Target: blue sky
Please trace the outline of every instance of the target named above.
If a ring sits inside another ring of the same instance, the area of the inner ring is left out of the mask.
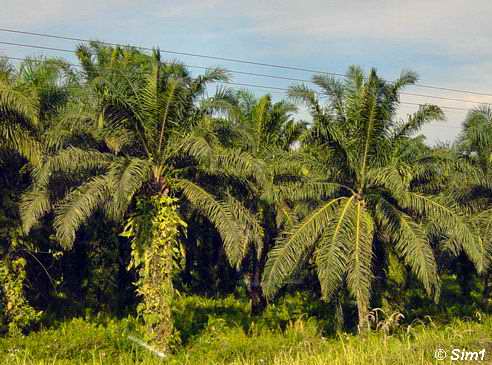
[[[485,0],[461,1],[453,0],[373,1],[336,0],[232,1],[215,0],[167,1],[23,0],[3,0],[1,6],[0,27],[58,34],[167,49],[276,63],[343,73],[350,64],[359,64],[365,68],[374,67],[387,79],[395,78],[403,68],[417,71],[423,83],[427,84],[492,93],[492,2]],[[433,102],[439,105],[460,108],[470,108],[477,102],[492,102],[492,97],[418,88],[411,88],[409,92],[464,99],[470,102],[446,101],[405,95],[402,100],[415,103]],[[466,111],[446,110],[447,122],[426,127],[424,131],[430,143],[452,140],[458,133]],[[238,70],[309,79],[311,74],[193,58],[179,57],[185,63],[204,66],[217,65]],[[73,42],[22,36],[0,32],[0,41],[19,42],[56,47],[74,48]],[[237,75],[233,81],[285,87],[290,84],[285,81]],[[0,54],[18,57],[38,55],[42,52],[4,45],[0,45]],[[416,106],[402,105],[400,112],[402,116],[415,110]]]

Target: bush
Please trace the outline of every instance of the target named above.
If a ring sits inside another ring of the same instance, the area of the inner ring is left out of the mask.
[[[92,359],[92,354],[97,353],[109,359],[123,352],[133,352],[134,344],[128,340],[127,336],[138,331],[138,324],[131,318],[122,320],[90,319],[75,318],[61,323],[51,328],[34,332],[27,336],[13,338],[0,341],[0,354],[12,358],[19,354],[29,354],[37,359],[50,360],[56,353],[56,359],[61,361],[66,360],[78,359],[82,361],[88,361]]]

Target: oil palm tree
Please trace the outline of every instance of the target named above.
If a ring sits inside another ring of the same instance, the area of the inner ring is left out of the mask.
[[[152,65],[152,70],[146,77],[144,86],[133,90],[131,97],[126,100],[116,94],[111,97],[119,103],[120,109],[104,117],[108,119],[97,136],[101,139],[100,144],[89,149],[80,148],[69,145],[52,155],[48,156],[42,166],[34,172],[33,191],[25,196],[24,223],[27,231],[45,214],[54,208],[56,214],[55,225],[57,229],[57,238],[62,245],[69,246],[73,244],[77,230],[96,209],[103,208],[112,218],[122,218],[131,204],[133,196],[145,186],[145,192],[150,195],[164,193],[168,194],[171,187],[181,189],[191,198],[202,191],[196,186],[179,178],[185,173],[179,166],[183,163],[185,147],[195,142],[205,142],[205,138],[200,139],[192,132],[197,123],[193,120],[196,98],[203,92],[206,83],[224,77],[221,71],[217,70],[197,80],[184,78],[165,71],[168,66],[162,63],[156,52]],[[56,190],[57,186],[50,186],[60,175],[69,183],[78,187],[73,190],[56,192],[50,191],[50,187]],[[98,126],[99,113],[84,113],[78,123],[88,123],[92,117],[91,128]],[[38,206],[30,205],[31,198],[38,202]],[[83,204],[84,208],[77,209],[76,204]],[[185,151],[190,155],[193,149],[189,148]],[[72,117],[72,110],[68,110],[68,117]]]
[[[166,233],[174,237],[182,222],[176,215],[175,201],[167,197],[180,197],[204,215],[215,225],[225,242],[230,246],[240,239],[231,213],[226,204],[218,201],[198,183],[201,171],[195,155],[200,151],[200,157],[208,155],[208,166],[203,174],[210,174],[212,165],[222,166],[231,160],[225,151],[213,155],[213,131],[206,128],[211,123],[206,113],[196,106],[208,82],[222,80],[227,76],[220,70],[212,70],[200,77],[192,78],[182,66],[165,64],[160,59],[159,52],[155,52],[150,59],[149,71],[142,72],[142,80],[126,79],[129,92],[121,93],[119,78],[115,93],[107,83],[112,79],[98,76],[98,85],[103,82],[105,103],[97,102],[85,107],[86,112],[76,122],[90,125],[97,130],[93,135],[96,144],[83,147],[68,144],[46,157],[42,165],[34,171],[32,189],[24,195],[21,211],[24,228],[27,233],[47,212],[53,212],[56,237],[63,246],[70,247],[76,239],[76,231],[97,211],[103,211],[110,220],[121,221],[133,211],[131,220],[136,237],[144,241],[142,249],[146,252],[155,252],[157,259],[145,257],[144,262],[135,262],[135,266],[145,266],[140,272],[142,278],[149,272],[158,276],[146,277],[139,290],[144,297],[144,303],[162,300],[167,302],[158,302],[155,312],[164,311],[164,316],[170,317],[168,298],[153,297],[146,289],[153,285],[167,286],[167,294],[173,291],[169,267],[175,247],[166,246],[166,252],[153,250],[155,242],[167,242]],[[152,337],[162,349],[166,348],[171,325],[164,320],[152,322],[150,330]],[[68,119],[74,118],[74,109],[70,108],[66,115]],[[146,222],[141,219],[149,210],[153,213]],[[163,225],[163,218],[169,219],[168,223],[177,229]],[[95,85],[89,81],[88,87]]]
[[[72,83],[72,73],[68,65],[61,60],[40,58],[28,58],[15,67],[5,59],[0,59],[0,163],[5,184],[11,179],[8,189],[11,193],[6,201],[18,202],[22,186],[28,182],[28,173],[32,168],[40,165],[45,147],[44,143],[51,127],[51,120],[57,113],[57,109],[65,104],[69,92],[68,85]],[[27,271],[31,264],[45,267],[29,250],[27,240],[19,239],[19,221],[15,219],[9,229],[2,237],[0,260],[1,275],[0,284],[3,301],[14,303],[6,309],[5,316],[9,325],[9,331],[17,331],[27,329],[40,318],[41,312],[34,310],[25,295],[24,290],[29,282]],[[5,217],[12,215],[17,218],[19,212],[13,206],[1,213],[6,213]]]
[[[300,173],[301,165],[293,149],[305,127],[304,123],[292,119],[296,108],[293,104],[283,101],[274,103],[268,94],[257,99],[253,94],[246,91],[230,92],[227,108],[227,126],[231,130],[230,149],[237,151],[237,155],[245,162],[249,160],[253,170],[248,170],[246,176],[240,173],[244,170],[236,168],[228,174],[239,179],[232,179],[228,187],[223,192],[227,195],[223,198],[230,205],[235,219],[241,227],[243,239],[233,245],[225,245],[226,254],[231,264],[246,274],[248,291],[251,301],[251,310],[253,315],[259,314],[267,304],[261,286],[261,280],[268,253],[273,246],[276,236],[281,229],[295,221],[294,207],[286,191],[295,182],[305,177]]]
[[[483,242],[450,199],[415,191],[412,186],[414,181],[425,175],[429,169],[429,164],[405,154],[405,144],[424,123],[444,118],[441,111],[437,106],[425,105],[405,121],[397,121],[395,116],[399,102],[399,92],[404,87],[416,82],[416,74],[404,71],[399,79],[391,83],[383,81],[373,69],[366,77],[360,68],[350,67],[345,82],[322,75],[314,76],[313,81],[328,99],[327,107],[320,105],[317,94],[304,85],[292,87],[289,94],[294,98],[306,102],[313,116],[313,125],[306,137],[318,159],[318,170],[325,174],[325,181],[335,185],[330,199],[324,199],[314,211],[280,239],[270,254],[263,281],[266,293],[271,297],[306,257],[312,257],[315,262],[323,296],[328,299],[342,284],[346,285],[351,295],[356,299],[360,330],[365,330],[370,303],[374,261],[378,260],[376,252],[392,251],[410,268],[429,294],[439,295],[439,279],[433,249],[427,236],[431,232],[446,236],[442,246],[454,253],[464,251],[481,272],[488,265]]]
[[[40,111],[39,99],[33,89],[24,84],[19,82],[15,68],[5,59],[1,59],[0,68],[0,148],[17,151],[28,160],[34,164],[39,163],[40,153],[40,146],[34,135],[39,121],[39,109]]]
[[[53,121],[61,108],[65,106],[72,91],[77,85],[78,79],[68,63],[63,60],[43,58],[27,58],[16,68],[12,66],[6,61],[1,61],[0,68],[0,132],[2,136],[1,143],[4,148],[17,151],[35,166],[41,162],[44,147],[49,144],[48,141],[57,134]]]
[[[465,163],[468,168],[457,173],[450,189],[454,194],[455,199],[466,209],[470,212],[473,221],[480,231],[483,238],[490,244],[490,237],[492,225],[492,183],[492,109],[489,105],[482,105],[470,111],[465,121],[463,131],[459,138],[454,150],[457,158]],[[482,304],[487,309],[492,286],[490,282],[491,273],[490,269],[483,274],[483,287]],[[488,254],[492,257],[492,251]]]

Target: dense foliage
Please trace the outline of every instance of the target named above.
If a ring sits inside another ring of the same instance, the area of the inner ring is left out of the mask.
[[[305,85],[291,86],[288,100],[274,102],[269,94],[258,98],[248,91],[219,88],[212,94],[210,84],[228,80],[227,73],[217,68],[195,77],[182,64],[163,62],[158,51],[146,54],[131,48],[112,48],[93,43],[77,48],[81,70],[57,59],[27,59],[16,68],[6,61],[0,61],[0,327],[3,334],[19,336],[63,318],[80,315],[135,316],[145,323],[147,341],[163,351],[188,341],[189,331],[182,331],[187,314],[179,309],[189,295],[220,298],[230,295],[249,300],[251,318],[267,318],[277,303],[300,291],[310,298],[309,316],[317,317],[324,335],[343,329],[363,331],[374,329],[374,308],[403,313],[408,321],[428,315],[439,316],[473,315],[491,310],[492,209],[492,110],[487,106],[470,111],[460,137],[453,145],[429,147],[418,133],[422,125],[446,118],[436,105],[425,105],[402,121],[397,117],[400,91],[418,80],[413,72],[404,72],[394,82],[386,82],[373,69],[366,75],[357,67],[350,67],[343,81],[322,75],[313,76],[314,91]],[[312,122],[297,120],[297,107],[303,103],[310,110]],[[279,330],[284,330],[292,318],[290,312]]]

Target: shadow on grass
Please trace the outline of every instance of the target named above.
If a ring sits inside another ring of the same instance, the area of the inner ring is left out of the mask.
[[[175,328],[179,331],[183,345],[186,344],[192,339],[199,336],[208,326],[210,323],[219,318],[229,327],[241,327],[244,331],[248,331],[253,320],[249,312],[249,305],[238,301],[233,298],[228,298],[217,300],[213,300],[205,298],[190,297],[178,302],[174,310]]]

